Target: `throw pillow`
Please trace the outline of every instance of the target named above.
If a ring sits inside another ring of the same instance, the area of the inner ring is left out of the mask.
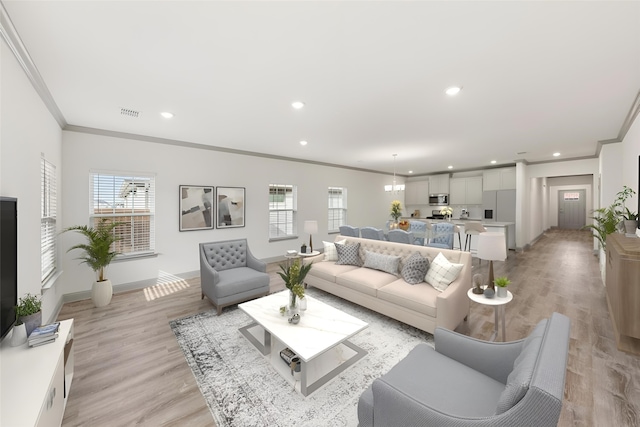
[[[358,267],[362,265],[359,254],[360,243],[352,244],[341,244],[336,242],[335,245],[338,255],[337,265],[354,265]]]
[[[429,267],[429,260],[421,256],[419,252],[415,252],[406,259],[401,270],[401,277],[408,283],[414,285],[423,282]]]
[[[465,264],[458,264],[452,263],[440,252],[431,263],[424,280],[440,292],[446,290],[447,286],[455,280]]]
[[[324,249],[324,261],[337,261],[338,259],[338,255],[334,242],[329,242],[323,241]],[[342,240],[335,242],[338,243],[344,244],[346,242],[346,238]]]
[[[401,257],[381,254],[369,251],[365,251],[365,256],[364,267],[378,270],[392,274],[397,276]]]

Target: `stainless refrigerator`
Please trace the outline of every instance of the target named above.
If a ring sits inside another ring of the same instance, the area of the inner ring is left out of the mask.
[[[483,217],[484,221],[511,222],[515,222],[516,214],[516,190],[497,190],[493,191],[483,191]]]

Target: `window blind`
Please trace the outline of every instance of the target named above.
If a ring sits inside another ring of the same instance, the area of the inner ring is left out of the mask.
[[[328,187],[328,231],[339,231],[339,227],[347,224],[347,189],[340,187]]]
[[[56,167],[50,162],[41,157],[41,261],[41,281],[43,284],[55,273],[57,266],[57,238],[56,240],[57,198]]]
[[[269,238],[277,238],[295,236],[297,227],[296,222],[297,194],[296,187],[292,185],[269,184]]]

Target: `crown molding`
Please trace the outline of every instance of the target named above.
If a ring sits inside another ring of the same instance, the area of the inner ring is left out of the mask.
[[[0,0],[0,34],[12,52],[36,91],[50,112],[61,128],[65,127],[67,123],[62,113],[55,102],[53,97],[47,87],[15,28],[5,8],[4,4]]]

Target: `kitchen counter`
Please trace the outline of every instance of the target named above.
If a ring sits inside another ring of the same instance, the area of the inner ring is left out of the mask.
[[[465,238],[464,227],[467,222],[480,222],[488,231],[504,233],[505,237],[507,248],[514,250],[516,249],[515,234],[515,222],[503,222],[475,219],[469,218],[471,219],[452,219],[450,222],[456,225],[460,230],[460,235]],[[401,219],[432,223],[447,222],[445,219],[436,219],[414,218],[403,218]],[[472,253],[475,253],[477,246],[477,235],[471,235],[471,248]],[[465,247],[461,247],[461,239],[454,239],[454,249],[462,250]]]

